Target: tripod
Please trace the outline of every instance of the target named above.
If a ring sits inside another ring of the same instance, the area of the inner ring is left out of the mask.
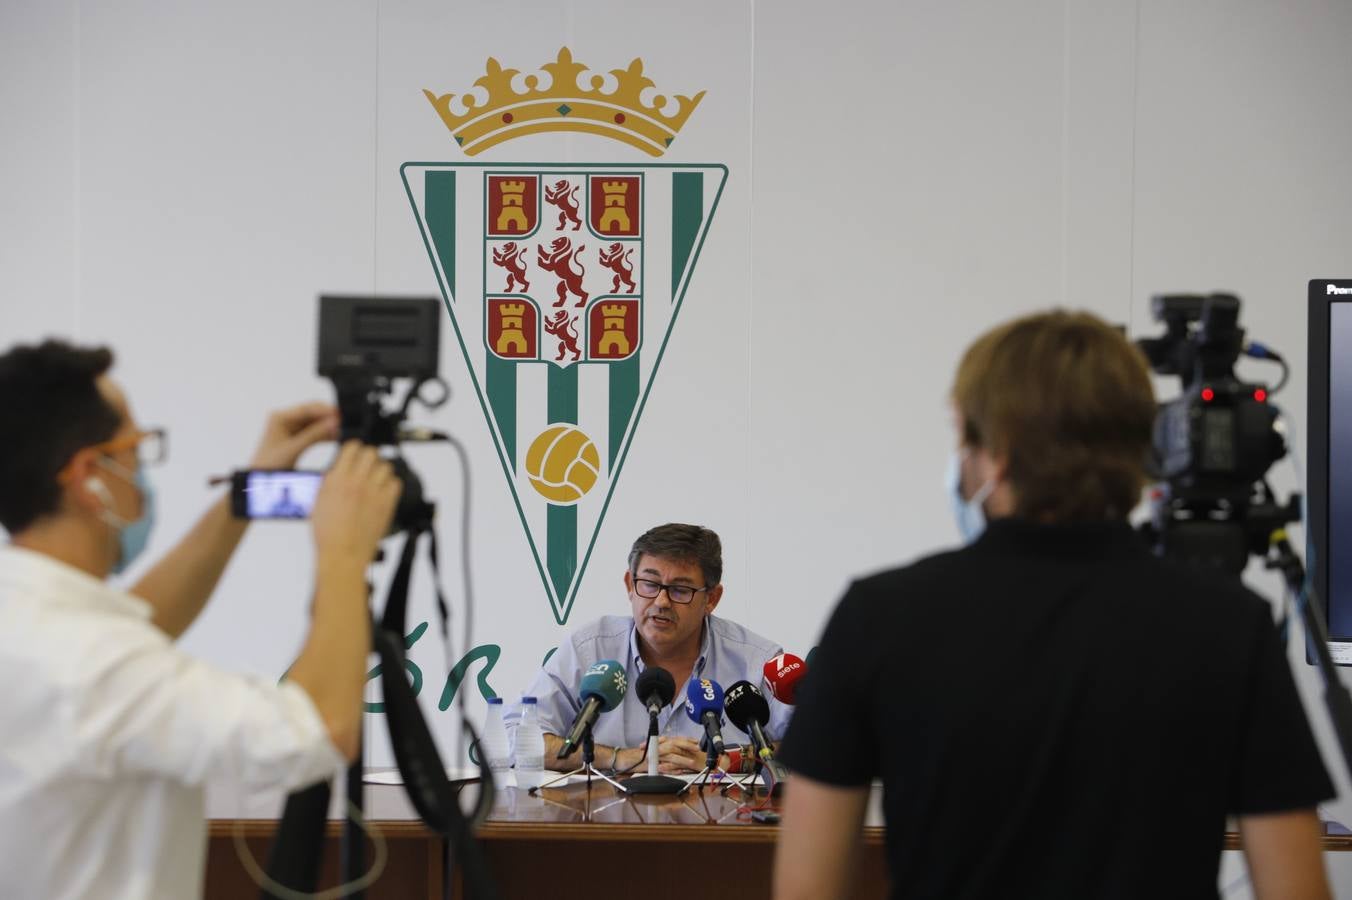
[[[1307,640],[1307,653],[1312,650],[1325,684],[1324,701],[1348,770],[1352,773],[1352,698],[1339,676],[1328,645],[1329,638],[1322,612],[1314,596],[1305,596],[1303,602],[1299,602]],[[1306,573],[1302,562],[1291,546],[1284,528],[1277,528],[1271,534],[1268,558],[1264,559],[1266,567],[1280,571],[1289,590],[1298,598],[1305,594]]]
[[[583,736],[582,745],[582,765],[574,770],[560,775],[538,786],[529,789],[529,793],[533,795],[539,791],[550,787],[575,775],[586,775],[589,789],[593,775],[615,787],[620,793],[628,793],[628,789],[619,782],[605,774],[594,766],[595,750],[594,740],[589,726]]]
[[[789,774],[774,756],[756,756],[753,772],[741,776],[722,788],[722,793],[725,795],[732,790],[740,790],[754,796],[758,782],[764,773],[769,775],[766,784],[768,796],[777,797],[782,795],[784,785]]]
[[[423,821],[445,839],[460,858],[467,896],[495,898],[498,893],[473,833],[471,824],[459,807],[458,792],[448,779],[437,746],[406,676],[405,617],[409,582],[419,536],[428,534],[436,595],[444,634],[448,631],[446,607],[439,583],[435,533],[431,529],[431,504],[427,504],[427,523],[409,529],[390,588],[382,621],[372,629],[373,645],[380,658],[386,725],[407,796]],[[325,781],[289,796],[271,855],[269,873],[276,883],[313,892],[317,881],[330,788]],[[364,792],[361,761],[366,743],[363,735],[363,750],[345,775],[350,805],[340,847],[340,873],[349,882],[359,879],[365,866],[362,830]],[[480,813],[486,813],[492,801],[492,779],[485,760],[480,760]],[[346,896],[363,897],[361,887]],[[270,900],[276,896],[269,892],[263,895]]]
[[[720,767],[718,763],[719,752],[712,741],[706,740],[706,766],[690,780],[677,794],[682,795],[692,788],[697,786],[701,788],[711,783],[716,777],[720,780],[725,777],[731,777],[730,773]]]

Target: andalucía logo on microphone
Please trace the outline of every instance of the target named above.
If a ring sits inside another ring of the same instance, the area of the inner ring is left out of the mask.
[[[565,625],[726,181],[724,165],[614,161],[588,162],[405,162],[401,173],[554,617]],[[606,138],[654,158],[663,157],[705,94],[643,97],[654,86],[640,59],[608,73],[591,73],[564,48],[538,72],[525,75],[490,58],[472,94],[423,92],[465,155],[473,157],[523,135],[569,131]]]

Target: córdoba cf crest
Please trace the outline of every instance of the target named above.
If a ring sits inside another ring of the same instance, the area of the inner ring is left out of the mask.
[[[406,188],[556,621],[565,625],[645,403],[683,301],[728,172],[722,165],[510,163],[406,163],[401,170]]]

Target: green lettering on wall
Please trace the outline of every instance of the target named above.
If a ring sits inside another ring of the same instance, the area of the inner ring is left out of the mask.
[[[488,683],[488,676],[498,661],[501,654],[501,647],[492,643],[476,647],[466,654],[453,668],[449,674],[438,705],[439,710],[444,711],[449,708],[471,665],[480,658],[486,663],[476,678],[481,696],[486,700],[499,696]]]
[[[415,698],[420,692],[423,681],[423,676],[421,670],[412,660],[406,659],[404,665],[410,676],[412,691]],[[424,621],[417,626],[410,634],[405,637],[405,649],[409,650],[427,630],[429,624]],[[375,703],[364,703],[365,709],[367,713],[384,713],[384,702],[380,701]],[[378,664],[367,673],[366,681],[380,677],[383,670],[382,664]]]

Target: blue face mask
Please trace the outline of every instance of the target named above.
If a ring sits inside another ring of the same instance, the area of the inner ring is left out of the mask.
[[[141,467],[129,474],[125,468],[109,460],[105,460],[101,463],[111,472],[130,481],[139,491],[141,499],[141,515],[137,520],[129,522],[112,511],[112,496],[101,483],[96,482],[103,491],[96,491],[104,503],[103,520],[118,531],[119,545],[119,556],[112,569],[114,574],[121,574],[141,554],[147,545],[154,522],[155,497],[153,488]]]
[[[964,543],[971,544],[984,532],[987,522],[983,504],[994,489],[995,485],[993,478],[982,485],[970,499],[963,497],[961,485],[961,464],[966,455],[967,450],[956,450],[950,458],[946,475],[946,485],[956,523]]]

